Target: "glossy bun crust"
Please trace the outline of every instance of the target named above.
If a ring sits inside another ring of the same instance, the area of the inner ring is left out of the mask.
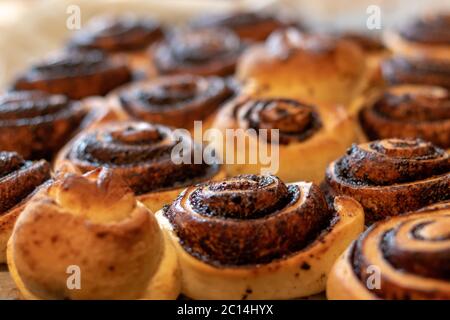
[[[244,53],[238,65],[237,74],[238,78],[243,81],[249,90],[261,96],[268,97],[287,97],[314,104],[333,103],[348,104],[358,95],[365,86],[366,76],[366,62],[363,52],[359,46],[353,42],[348,40],[321,35],[303,34],[296,29],[290,28],[271,35],[264,45],[255,46]]]

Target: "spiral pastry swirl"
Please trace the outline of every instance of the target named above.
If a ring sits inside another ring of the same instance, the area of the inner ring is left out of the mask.
[[[399,29],[399,34],[404,38],[410,41],[422,43],[427,44],[443,44],[448,45],[450,42],[450,15],[440,14],[438,15],[431,15],[422,17],[404,25],[404,26]]]
[[[265,263],[292,253],[305,247],[310,240],[329,222],[331,214],[328,210],[324,197],[316,187],[303,190],[297,186],[287,186],[277,178],[273,176],[242,175],[223,181],[210,183],[197,187],[189,188],[165,211],[165,215],[172,224],[186,251],[198,258],[213,264],[224,265],[240,265]]]
[[[223,101],[233,93],[224,79],[217,77],[203,77],[191,75],[175,75],[162,77],[154,80],[132,84],[119,91],[117,95],[121,108],[129,115],[133,118],[150,122],[160,123],[179,128],[191,128],[195,120],[203,120],[215,112]]]
[[[220,15],[209,15],[198,18],[191,22],[191,26],[198,28],[205,28],[218,27],[231,29],[242,39],[253,41],[263,41],[275,30],[295,25],[293,23],[284,17],[272,15],[262,12],[246,12],[238,12]],[[298,29],[303,27],[299,24],[297,24]]]
[[[56,94],[64,94],[73,99],[80,99],[89,96],[100,95],[104,95],[116,87],[125,83],[131,79],[131,73],[127,66],[119,60],[107,57],[99,51],[90,51],[88,52],[75,52],[65,53],[51,58],[31,67],[28,71],[17,79],[14,85],[15,90],[39,90]]]
[[[450,237],[450,202],[439,203],[409,214],[397,217],[377,223],[370,228],[346,251],[333,268],[327,287],[327,297],[333,299],[450,299],[449,265]],[[376,286],[369,280],[373,273],[373,265],[378,269],[379,282]]]
[[[25,160],[18,154],[14,152],[8,152],[2,151],[0,154],[0,191],[1,195],[0,210],[0,215],[7,213],[12,208],[19,203],[35,190],[37,186],[38,186],[50,178],[50,172],[48,163],[43,160],[35,162]]]
[[[259,99],[244,99],[235,105],[234,112],[234,116],[238,119],[239,127],[246,129],[250,128],[255,130],[264,129],[270,130],[275,129],[279,129],[279,140],[280,144],[288,144],[295,141],[299,142],[307,139],[320,129],[322,125],[319,115],[315,107],[304,104],[296,100],[275,98]],[[271,137],[269,133],[268,139]]]
[[[70,41],[69,46],[82,49],[99,50],[106,52],[115,52],[140,50],[144,49],[151,44],[160,39],[163,35],[160,25],[155,21],[151,19],[140,19],[136,17],[126,15],[124,16],[103,16],[92,19],[85,28],[77,33]]]
[[[187,188],[174,202],[157,213],[157,217],[163,227],[170,235],[177,249],[184,283],[183,293],[189,297],[197,299],[245,299],[284,298],[305,296],[323,290],[324,280],[338,252],[342,252],[345,245],[361,231],[363,226],[363,213],[361,207],[351,198],[339,198],[332,211],[328,206],[325,198],[319,187],[311,183],[302,182],[286,184],[274,175],[240,175],[216,182],[209,182]]]
[[[238,36],[228,29],[214,28],[210,29],[189,29],[181,31],[177,31],[172,34],[154,50],[154,62],[157,70],[162,74],[181,74],[214,75],[223,76],[232,74],[235,68],[236,62],[243,49],[243,45]]]
[[[421,84],[433,86],[440,86],[450,90],[450,63],[442,61],[427,59],[411,59],[398,56],[394,56],[394,57],[384,60],[381,65],[383,77],[388,84]]]
[[[450,195],[448,191],[450,187],[450,156],[443,150],[430,143],[419,140],[387,139],[359,145],[354,145],[350,148],[345,156],[330,164],[327,170],[324,185],[329,196],[344,195],[351,196],[361,203],[365,210],[366,220],[369,224],[386,217],[400,214],[408,211],[412,211],[433,203],[449,199]]]
[[[439,87],[417,86],[406,86],[391,87],[371,101],[360,112],[359,117],[361,125],[367,137],[371,140],[375,140],[395,137],[402,138],[420,138],[433,143],[438,146],[446,149],[450,148],[450,98],[448,90]]]
[[[62,154],[62,157],[84,173],[100,166],[111,168],[124,179],[137,195],[174,188],[178,188],[212,178],[219,170],[219,165],[209,165],[205,163],[195,164],[193,160],[189,163],[185,162],[177,164],[172,159],[172,151],[180,140],[191,148],[196,148],[188,134],[178,138],[170,128],[160,125],[155,125],[144,122],[125,121],[109,123],[99,126],[80,135]],[[194,151],[190,155],[194,158]]]
[[[0,96],[0,149],[19,152],[23,157],[35,159],[44,158],[50,159],[53,154],[67,141],[70,136],[78,127],[86,113],[85,109],[80,103],[71,101],[66,97],[62,95],[52,95],[37,91],[11,91]]]
[[[37,189],[41,185],[50,178],[50,165],[44,160],[34,162],[24,160],[18,153],[2,151],[0,154],[0,263],[6,262],[5,254],[6,244],[18,215],[23,208],[28,199]]]
[[[344,108],[338,105],[322,105],[318,106],[304,103],[300,100],[274,97],[260,97],[256,94],[243,93],[224,105],[219,111],[213,124],[213,128],[218,129],[213,137],[212,142],[216,150],[222,151],[222,158],[226,160],[226,168],[228,175],[270,173],[276,175],[286,182],[307,181],[318,183],[322,181],[325,170],[329,163],[344,153],[357,137],[353,121]]]

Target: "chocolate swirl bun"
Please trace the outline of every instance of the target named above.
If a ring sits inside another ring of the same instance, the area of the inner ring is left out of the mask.
[[[199,164],[195,164],[194,154],[198,145],[194,144],[188,133],[175,134],[173,130],[165,126],[141,122],[125,121],[123,122],[111,122],[97,126],[92,129],[82,133],[60,153],[55,164],[56,168],[64,168],[65,164],[76,171],[86,172],[101,166],[110,168],[117,174],[123,178],[142,202],[149,206],[151,210],[158,210],[164,204],[173,200],[184,187],[214,178],[222,174],[220,164],[207,164],[203,161]],[[182,143],[186,154],[173,156]]]
[[[450,202],[444,202],[430,206],[419,211],[380,222],[372,226],[354,243],[347,250],[336,263],[331,272],[327,285],[327,295],[329,299],[405,299],[409,300],[422,299],[450,299],[449,262],[450,242],[449,234],[450,226]],[[370,279],[374,275],[379,277],[376,282]]]
[[[279,144],[288,144],[294,141],[304,141],[323,126],[316,108],[303,104],[298,101],[289,99],[260,99],[258,100],[250,100],[241,105],[235,107],[236,112],[235,116],[239,119],[239,125],[243,128],[249,128],[257,130],[262,129],[278,129],[280,134]]]
[[[14,87],[17,90],[39,90],[54,94],[64,94],[73,99],[81,99],[89,96],[104,95],[116,87],[125,83],[131,79],[131,73],[127,66],[118,59],[109,58],[99,51],[91,51],[87,52],[76,52],[64,53],[58,56],[53,57],[33,66],[16,80]]]
[[[450,14],[444,13],[442,14],[427,15],[411,21],[395,30],[388,31],[385,35],[385,41],[388,47],[395,53],[409,57],[427,57],[433,59],[449,61],[450,53]]]
[[[243,45],[238,36],[228,29],[216,28],[208,29],[195,29],[179,30],[169,35],[167,39],[161,43],[155,48],[154,55],[154,60],[155,66],[160,74],[191,74],[207,76],[208,75],[214,75],[223,76],[232,74],[234,72],[237,59],[243,50]]]
[[[226,14],[212,15],[208,15],[197,18],[191,22],[191,25],[196,28],[213,28],[218,27],[227,28],[233,30],[241,39],[253,41],[263,41],[275,30],[288,27],[294,25],[293,21],[279,15],[274,15],[264,12],[248,12],[243,11],[239,12],[234,12]],[[300,23],[294,24],[299,28],[303,28]]]
[[[118,105],[120,109],[133,118],[149,122],[159,123],[180,128],[192,129],[195,120],[206,122],[210,122],[219,106],[232,94],[232,90],[224,79],[217,77],[203,77],[191,75],[174,75],[162,77],[152,80],[134,83],[122,89],[119,89],[117,93],[113,95],[113,103]]]
[[[6,245],[11,233],[17,218],[29,199],[44,182],[50,179],[50,165],[44,160],[34,162],[25,160],[18,154],[14,152],[8,152],[2,151],[0,154],[0,263],[6,262]]]
[[[366,216],[366,220],[369,224],[386,217],[399,215],[408,211],[412,211],[436,202],[450,199],[450,158],[449,154],[430,143],[419,140],[386,139],[359,145],[354,145],[348,150],[347,154],[329,165],[324,183],[324,187],[330,197],[338,195],[345,195],[350,196],[359,201],[364,208]]]
[[[10,274],[23,298],[28,299],[80,299],[84,300],[99,299],[174,299],[179,295],[180,285],[180,277],[176,254],[167,237],[162,233],[154,216],[143,204],[137,201],[133,193],[113,171],[105,169],[98,169],[83,176],[72,174],[61,174],[49,185],[42,189],[32,197],[18,220],[8,243],[7,256]],[[76,290],[69,286],[68,272],[81,272]]]
[[[381,65],[382,72],[384,80],[389,84],[424,84],[434,86],[440,86],[450,90],[450,63],[448,62],[426,59],[410,59],[398,56],[394,56],[394,57],[384,60]]]
[[[28,159],[50,158],[68,140],[70,136],[78,127],[86,113],[85,109],[80,103],[71,101],[66,97],[62,95],[53,95],[37,91],[11,91],[0,96],[0,149],[5,150],[18,152],[24,157]]]
[[[309,295],[323,290],[324,280],[336,256],[363,228],[362,209],[357,203],[349,198],[338,198],[333,211],[329,210],[324,195],[315,184],[303,182],[286,184],[274,176],[241,175],[221,181],[211,182],[187,189],[170,205],[156,214],[160,222],[171,236],[177,249],[183,278],[182,292],[189,297],[196,299],[240,299],[291,298]]]
[[[93,18],[83,29],[76,33],[69,43],[69,46],[81,49],[98,50],[111,53],[120,52],[142,50],[161,38],[163,34],[161,27],[155,20],[149,19],[143,19],[133,16],[125,15],[123,16],[104,16]]]
[[[237,71],[237,76],[246,86],[246,90],[264,97],[281,97],[298,99],[311,104],[333,104],[338,103],[347,105],[366,88],[367,76],[366,60],[362,50],[356,43],[340,37],[336,37],[320,34],[305,34],[294,28],[287,28],[273,33],[264,44],[253,46],[246,51],[239,60]]]
[[[323,173],[328,163],[344,152],[356,138],[350,118],[342,107],[334,106],[322,106],[318,108],[293,99],[273,98],[259,98],[248,95],[241,95],[226,105],[219,112],[213,124],[213,128],[219,129],[221,133],[214,136],[212,140],[217,150],[223,150],[222,159],[236,158],[236,162],[226,160],[227,171],[230,176],[246,173],[256,174],[266,170],[289,182],[301,180],[319,182],[323,177]],[[278,163],[278,167],[269,167],[268,163],[263,163],[268,159],[262,159],[261,152],[266,152],[269,157]],[[234,129],[234,138],[229,136],[229,129]],[[244,141],[245,145],[239,145],[239,141]],[[259,155],[259,158],[255,160],[251,157]],[[297,156],[302,153],[301,159]],[[238,161],[243,158],[247,161]]]
[[[397,137],[398,138],[420,138],[433,143],[438,146],[446,149],[450,149],[450,96],[448,90],[438,87],[404,85],[389,88],[368,101],[366,105],[360,112],[359,117],[360,123],[365,134],[369,140],[374,140]]]

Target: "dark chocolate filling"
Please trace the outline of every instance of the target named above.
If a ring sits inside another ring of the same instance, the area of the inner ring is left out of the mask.
[[[313,106],[306,105],[294,100],[286,99],[260,99],[258,100],[246,100],[241,103],[237,103],[233,111],[234,117],[246,123],[248,128],[257,130],[262,129],[268,129],[266,130],[279,129],[279,144],[288,144],[293,141],[305,141],[321,128],[322,124],[319,115]],[[245,114],[240,112],[245,107]],[[268,133],[268,139],[270,142],[270,133]]]
[[[125,180],[137,195],[164,189],[180,187],[205,180],[211,177],[220,170],[219,165],[209,165],[203,162],[199,164],[194,164],[194,150],[195,146],[189,136],[183,137],[185,143],[191,147],[191,154],[190,163],[184,163],[177,164],[172,161],[172,150],[179,141],[172,137],[172,131],[167,127],[138,122],[128,122],[109,128],[107,125],[95,131],[86,133],[75,142],[68,153],[67,158],[85,172],[99,166],[105,166],[115,169]]]
[[[384,260],[398,273],[406,276],[412,275],[426,279],[432,279],[445,282],[450,280],[450,247],[430,250],[424,249],[416,249],[407,245],[400,246],[397,242],[397,235],[400,229],[406,227],[406,223],[414,221],[414,214],[405,216],[395,227],[384,230],[379,242],[377,250],[381,250]],[[436,290],[421,290],[420,286],[408,288],[408,283],[398,282],[388,274],[385,276],[381,268],[379,276],[381,281],[379,288],[370,288],[366,286],[372,293],[383,299],[448,299],[450,292],[440,292],[436,287]],[[379,227],[384,222],[380,222],[364,232],[351,248],[350,262],[355,273],[362,283],[366,284],[369,276],[373,274],[368,268],[377,263],[365,254],[370,254],[371,249],[365,247],[365,243],[372,235],[374,229]],[[420,234],[421,229],[436,223],[439,223],[440,219],[450,219],[450,215],[433,215],[435,209],[428,209],[430,216],[429,221],[413,223],[409,226],[410,241],[421,241],[425,245],[429,242],[431,246],[437,242],[446,241],[450,240],[450,233],[432,235],[426,238]],[[440,210],[438,205],[436,212]]]
[[[286,257],[306,247],[322,231],[329,225],[333,215],[328,208],[324,197],[319,188],[313,184],[302,204],[297,204],[302,198],[302,190],[296,185],[286,185],[274,176],[263,177],[251,175],[244,175],[219,182],[215,182],[188,189],[163,213],[171,223],[185,250],[198,259],[217,266],[242,266],[269,262]]]

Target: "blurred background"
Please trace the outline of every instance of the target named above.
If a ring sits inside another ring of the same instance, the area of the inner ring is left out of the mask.
[[[369,5],[378,5],[381,10],[382,29],[370,32],[379,32],[415,15],[429,11],[450,10],[450,0],[332,0],[170,0],[0,0],[0,88],[18,72],[33,61],[56,49],[72,31],[66,27],[66,21],[69,15],[67,11],[69,6],[76,5],[80,8],[82,25],[94,15],[101,13],[133,12],[144,15],[151,15],[169,23],[179,23],[193,16],[210,12],[224,12],[238,9],[273,10],[284,10],[300,18],[313,29],[329,31],[354,30],[369,32],[366,26],[367,15],[366,11]]]

